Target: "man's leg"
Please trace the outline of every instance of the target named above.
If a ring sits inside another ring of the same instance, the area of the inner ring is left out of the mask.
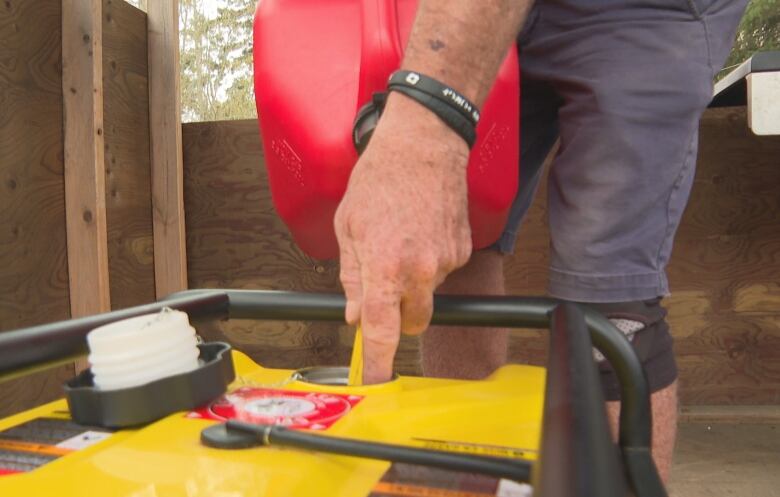
[[[551,294],[563,299],[604,303],[651,300],[669,293],[665,273],[675,231],[692,184],[699,116],[711,96],[713,74],[723,63],[745,2],[715,1],[703,12],[696,3],[656,2],[614,2],[608,7],[578,0],[564,2],[538,2],[537,19],[521,38],[521,62],[525,78],[551,84],[561,102],[560,112],[555,108],[555,124],[559,127],[563,145],[552,168],[549,211],[552,239]],[[668,477],[676,427],[676,369],[647,368],[652,390],[654,457],[663,479]],[[430,342],[424,350],[429,374],[448,359]],[[468,341],[454,365],[450,364],[450,374],[466,374],[461,364],[473,351]],[[510,225],[499,245],[504,253],[516,233]],[[459,287],[470,293],[478,293],[472,282],[460,280]],[[535,120],[526,120],[523,106],[524,130],[538,129]],[[449,341],[440,333],[441,347],[458,348]],[[607,404],[616,428],[615,402]],[[517,221],[523,214],[513,210],[510,221]],[[521,140],[523,149],[535,140]],[[521,162],[524,168],[529,164],[524,153]],[[654,335],[637,331],[637,337]]]
[[[667,312],[661,304],[661,298],[640,301],[594,304],[586,305],[608,317],[617,328],[624,333],[631,343],[644,369],[651,393],[651,404],[653,424],[653,439],[652,451],[655,462],[663,481],[667,481],[671,465],[675,439],[677,414],[677,369],[672,347],[673,341],[666,318]],[[620,386],[614,370],[600,353],[594,353],[597,360],[613,436],[617,441],[619,410]]]
[[[561,147],[551,167],[548,195],[548,212],[551,236],[550,294],[561,299],[618,307],[616,315],[603,311],[626,335],[634,335],[633,344],[645,368],[652,393],[654,459],[663,479],[668,478],[676,428],[676,371],[669,336],[659,298],[669,293],[665,269],[670,257],[674,236],[692,185],[696,159],[699,118],[711,97],[713,77],[724,61],[746,1],[713,0],[704,8],[697,2],[680,3],[672,0],[588,2],[584,0],[541,1],[539,20],[521,48],[521,64],[526,78],[550,83],[563,102],[558,110]],[[608,402],[620,399],[605,364],[600,366]],[[608,407],[615,420],[616,402]]]
[[[432,326],[422,336],[422,357],[423,371],[426,376],[469,379],[482,379],[505,363],[509,330],[450,326]],[[475,253],[467,265],[452,274],[439,289],[440,294],[504,295],[503,255],[493,250],[486,250]],[[677,412],[677,382],[675,381],[651,394],[651,404],[653,424],[653,437],[652,454],[662,480],[668,482],[676,436]],[[613,438],[617,441],[620,406],[619,401],[609,401],[606,406]],[[639,355],[646,357],[664,348],[663,339],[660,346],[645,342],[638,343]],[[613,396],[616,385],[614,377],[608,379],[606,387],[607,396]],[[650,367],[658,367],[658,362],[650,360]],[[608,309],[596,309],[604,312]]]
[[[432,326],[422,336],[421,340],[423,373],[427,376],[434,377],[473,379],[483,379],[506,362],[508,334],[506,329],[463,327],[453,326]],[[492,249],[474,252],[468,264],[449,275],[446,281],[438,288],[437,293],[444,294],[504,295],[503,256]]]

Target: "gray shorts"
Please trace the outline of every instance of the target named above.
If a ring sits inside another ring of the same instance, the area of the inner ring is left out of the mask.
[[[530,204],[540,178],[543,161],[558,137],[562,143],[551,167],[548,185],[548,210],[551,238],[550,295],[563,299],[584,302],[619,302],[652,299],[669,293],[665,270],[672,247],[672,242],[691,189],[696,161],[699,119],[712,96],[713,77],[725,61],[747,0],[538,0],[517,40],[522,58],[520,188],[504,233],[495,246],[504,253],[512,253],[522,219]]]

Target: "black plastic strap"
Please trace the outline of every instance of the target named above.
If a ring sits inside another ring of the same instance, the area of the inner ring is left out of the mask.
[[[379,118],[383,112],[387,96],[387,92],[375,92],[372,96],[372,100],[359,109],[353,124],[352,139],[354,145],[359,154],[362,154],[370,139],[377,125]]]
[[[402,86],[390,86],[387,91],[395,91],[403,94],[419,103],[431,111],[461,137],[467,144],[470,149],[473,148],[476,138],[476,132],[475,128],[468,119],[463,116],[460,112],[433,96],[413,88]]]
[[[441,83],[435,79],[414,71],[398,70],[391,75],[388,81],[388,89],[396,86],[413,88],[436,98],[447,105],[455,109],[468,120],[474,128],[478,123],[480,116],[480,112],[476,105],[454,89]]]
[[[411,71],[400,70],[393,73],[388,80],[388,91],[396,91],[413,99],[433,112],[464,140],[471,149],[476,141],[476,128],[480,115],[479,110],[476,106],[460,93],[434,79],[419,73]]]

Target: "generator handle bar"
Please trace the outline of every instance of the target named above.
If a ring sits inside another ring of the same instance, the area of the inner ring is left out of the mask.
[[[650,394],[643,368],[628,340],[609,320],[599,313],[583,307],[587,328],[594,346],[610,361],[620,381],[621,395],[620,444],[624,447],[649,447],[651,439]],[[546,329],[550,327],[552,310],[562,301],[541,297],[492,296],[453,296],[435,295],[431,324],[442,325]],[[345,297],[338,294],[317,294],[253,290],[218,290],[227,293],[229,301],[228,319],[304,320],[344,322]],[[211,290],[190,290],[175,294],[171,297],[198,294],[206,295]]]

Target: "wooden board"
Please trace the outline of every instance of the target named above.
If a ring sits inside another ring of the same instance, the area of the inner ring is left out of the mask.
[[[780,424],[744,424],[714,423],[710,421],[698,423],[682,423],[678,430],[678,437],[669,488],[669,497],[725,497],[738,496],[777,497],[780,478],[777,469],[780,465],[780,451],[776,450],[780,442]]]
[[[149,128],[149,109],[146,14],[122,0],[103,0],[103,59],[106,210],[107,217],[108,259],[110,278],[111,308],[116,309],[155,301]]]
[[[107,248],[103,122],[102,41],[101,0],[62,0],[63,117],[66,218],[71,311],[72,317],[80,317],[110,310]]]
[[[156,292],[158,299],[187,287],[183,194],[179,51],[178,22],[178,0],[160,0],[148,5],[149,112],[151,147],[153,219],[154,227],[154,248]]]
[[[699,169],[690,205],[683,220],[669,270],[673,294],[667,301],[681,372],[681,396],[683,404],[780,404],[780,228],[776,220],[780,214],[780,139],[753,137],[745,125],[745,109],[708,110],[702,123]],[[191,287],[277,288],[310,291],[338,291],[338,267],[334,263],[322,264],[308,258],[295,247],[287,231],[273,210],[262,163],[262,151],[255,121],[236,121],[184,125],[185,194],[188,229],[188,257]],[[347,362],[352,332],[330,325],[230,323],[227,334],[264,364],[284,367]],[[508,291],[513,294],[543,294],[547,285],[548,233],[546,222],[546,190],[543,184],[521,230],[516,254],[508,258],[506,269]],[[536,330],[515,330],[509,352],[513,361],[545,364],[546,333]],[[416,340],[405,340],[395,362],[398,370],[407,374],[418,372]]]
[[[7,1],[0,10],[0,167],[0,331],[69,318],[69,308],[64,199],[61,64],[61,0]],[[73,372],[72,366],[14,381],[0,384],[0,417],[61,395],[60,381]]]
[[[684,406],[680,409],[679,418],[680,423],[717,423],[740,424],[769,424],[780,425],[780,403],[771,405],[724,405]]]

